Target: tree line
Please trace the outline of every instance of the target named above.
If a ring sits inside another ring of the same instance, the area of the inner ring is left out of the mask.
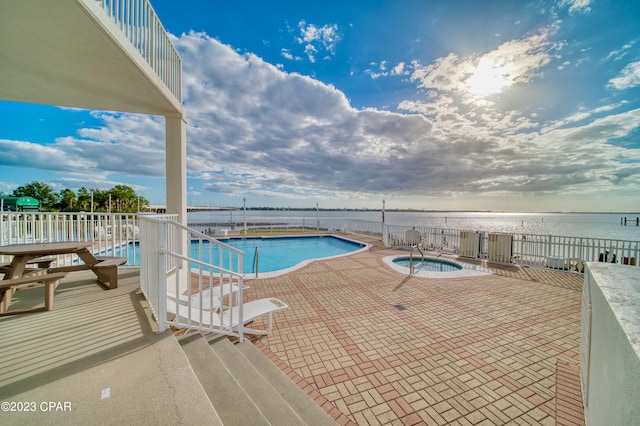
[[[70,189],[64,189],[57,193],[48,183],[34,181],[14,189],[12,194],[1,194],[5,196],[22,197],[31,197],[40,201],[40,211],[61,211],[72,212],[81,211],[134,213],[149,205],[148,200],[138,194],[130,187],[126,185],[117,185],[107,191],[95,188],[89,189],[83,186],[76,192]]]

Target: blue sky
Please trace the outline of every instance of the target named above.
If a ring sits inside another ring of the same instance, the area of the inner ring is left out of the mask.
[[[192,205],[240,206],[245,197],[249,206],[382,208],[383,198],[388,208],[446,209],[520,211],[640,211],[640,2],[592,0],[518,1],[261,1],[229,2],[154,0],[152,4],[183,58],[183,98],[188,120],[188,202]],[[46,181],[56,189],[86,187],[107,189],[120,183],[132,186],[154,204],[164,204],[164,118],[102,111],[88,111],[0,101],[0,148],[0,191],[6,192],[34,180]],[[113,155],[126,146],[127,157]]]

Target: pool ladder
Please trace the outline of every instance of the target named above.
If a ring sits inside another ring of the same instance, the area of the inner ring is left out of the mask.
[[[259,251],[257,245],[255,248],[254,254],[253,271],[251,271],[255,273],[255,278],[258,278],[258,257]]]
[[[414,245],[413,247],[412,245],[412,249],[410,252],[410,263],[409,267],[410,271],[410,275],[412,275],[415,271],[414,272],[413,261],[413,249],[417,249],[420,253],[422,258],[422,261],[424,261],[424,254],[423,252],[418,245]]]

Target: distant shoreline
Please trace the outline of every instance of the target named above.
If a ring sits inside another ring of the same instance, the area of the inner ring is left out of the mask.
[[[385,209],[385,212],[420,213],[495,213],[518,214],[606,214],[629,215],[636,215],[640,216],[640,212],[618,212],[614,211],[610,212],[594,211],[521,211],[516,212],[508,211],[480,210],[441,210],[419,209],[403,209],[394,208],[390,209]],[[323,208],[317,207],[296,208],[276,207],[246,207],[246,211],[308,211],[361,212],[381,212],[383,209],[355,208]],[[244,207],[231,207],[221,208],[221,210],[244,210]]]

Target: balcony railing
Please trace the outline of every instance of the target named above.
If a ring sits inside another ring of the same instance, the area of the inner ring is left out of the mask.
[[[167,33],[148,0],[98,0],[104,10],[157,74],[168,88],[180,102],[182,101],[181,92],[181,59]]]

